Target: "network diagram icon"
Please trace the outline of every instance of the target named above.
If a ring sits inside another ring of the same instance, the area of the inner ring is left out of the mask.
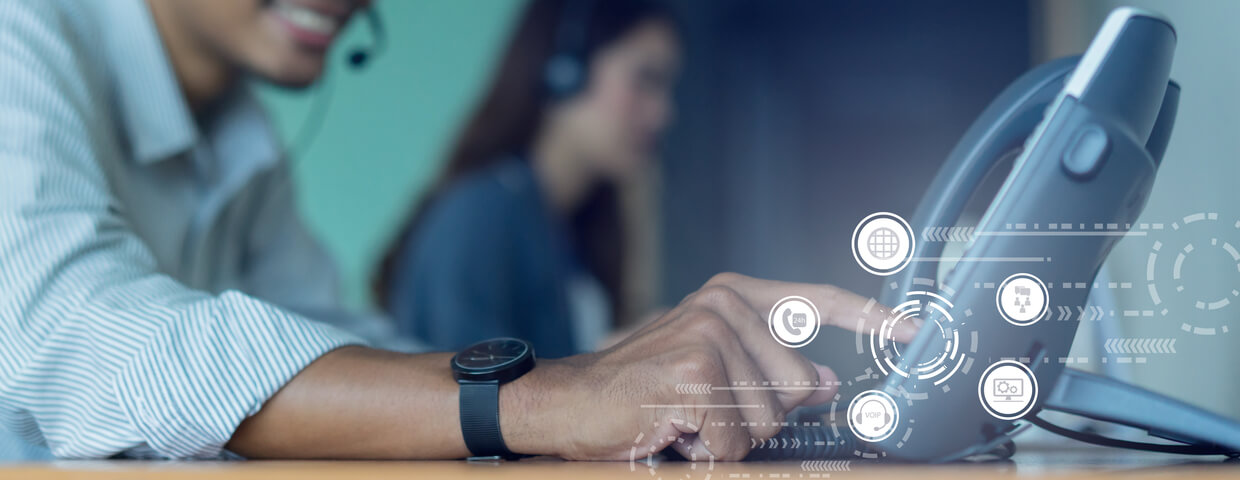
[[[996,292],[996,302],[999,312],[1004,319],[1015,326],[1026,326],[1034,324],[1044,317],[1049,307],[1049,291],[1043,282],[1037,277],[1028,273],[1018,273],[1010,276],[1002,282]]]
[[[1018,313],[1022,314],[1027,313],[1027,307],[1031,306],[1032,289],[1026,286],[1021,286],[1017,285],[1013,287],[1014,289],[1015,297],[1014,304],[1018,309]]]

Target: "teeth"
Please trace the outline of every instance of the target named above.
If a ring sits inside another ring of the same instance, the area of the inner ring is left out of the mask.
[[[308,8],[287,4],[289,3],[281,2],[276,4],[278,13],[291,23],[298,27],[318,33],[329,35],[334,34],[339,27],[339,23],[335,17],[323,14]]]

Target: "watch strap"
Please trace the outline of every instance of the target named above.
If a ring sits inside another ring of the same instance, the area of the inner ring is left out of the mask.
[[[460,418],[463,437],[468,449],[474,457],[499,457],[507,459],[520,458],[509,450],[503,440],[499,420],[499,383],[494,381],[484,382],[475,382],[461,381],[459,393]]]

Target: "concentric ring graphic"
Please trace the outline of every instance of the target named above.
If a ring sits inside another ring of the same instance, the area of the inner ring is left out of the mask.
[[[869,337],[871,354],[878,368],[886,375],[894,374],[907,378],[932,381],[934,385],[939,385],[951,378],[966,362],[967,356],[961,347],[959,324],[951,313],[953,305],[947,298],[935,292],[921,290],[907,292],[906,301],[894,307],[890,316],[877,330],[871,329]],[[940,347],[932,357],[906,368],[902,366],[902,357],[899,344],[891,340],[893,329],[902,322],[912,321],[920,317],[925,323],[921,329],[935,329]],[[970,350],[976,351],[976,338],[970,337],[973,344]]]

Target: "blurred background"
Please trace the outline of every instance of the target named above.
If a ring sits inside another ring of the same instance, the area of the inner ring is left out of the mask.
[[[1193,212],[1214,212],[1221,220],[1192,231],[1169,231],[1158,241],[1177,246],[1196,238],[1214,237],[1240,244],[1240,192],[1231,184],[1240,178],[1240,102],[1239,32],[1240,2],[1224,0],[1172,1],[967,1],[672,0],[684,26],[685,62],[677,97],[677,115],[649,188],[626,193],[631,242],[624,303],[632,312],[672,305],[720,270],[764,277],[836,284],[867,295],[877,295],[881,279],[859,269],[847,246],[856,221],[876,210],[911,215],[928,182],[971,121],[1001,89],[1026,70],[1046,60],[1082,52],[1109,10],[1121,5],[1142,6],[1168,15],[1180,34],[1172,76],[1184,87],[1175,132],[1142,221],[1172,223]],[[357,308],[373,308],[368,283],[380,256],[437,171],[461,123],[475,105],[523,3],[519,0],[376,0],[388,27],[388,48],[363,71],[351,71],[340,57],[323,85],[309,92],[262,91],[284,136],[292,143],[317,100],[329,95],[324,123],[310,145],[299,145],[294,161],[302,213],[342,267],[348,299]],[[1187,307],[1163,316],[1116,319],[1112,336],[1177,339],[1175,354],[1150,356],[1148,362],[1110,373],[1221,413],[1240,418],[1240,378],[1231,369],[1240,364],[1240,332],[1222,333],[1222,325],[1236,330],[1240,304],[1207,314]],[[1133,283],[1137,287],[1116,291],[1120,308],[1150,309],[1144,266],[1153,238],[1132,237],[1123,241],[1105,267],[1112,281]],[[1214,298],[1240,286],[1240,272],[1225,257],[1203,257],[1185,268],[1185,288]],[[821,335],[807,353],[850,373],[867,365],[853,353],[852,335]],[[356,21],[341,45],[368,43],[371,34]],[[1182,331],[1183,324],[1219,326],[1213,336]],[[1080,354],[1101,358],[1093,343],[1082,341],[1078,334]]]

